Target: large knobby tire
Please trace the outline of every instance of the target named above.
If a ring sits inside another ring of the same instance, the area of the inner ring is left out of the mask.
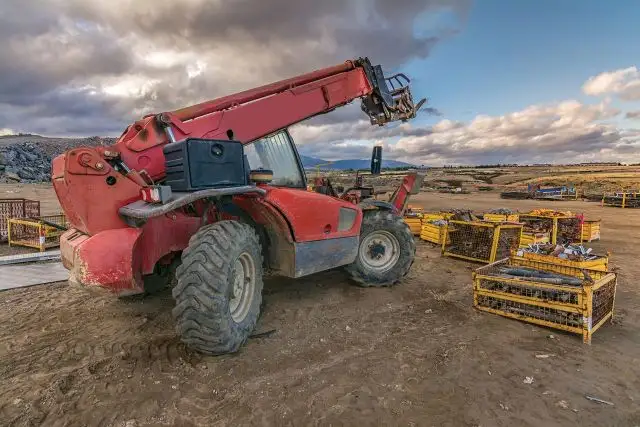
[[[172,293],[176,303],[173,313],[176,324],[176,330],[182,341],[189,347],[204,354],[215,355],[237,352],[253,331],[259,316],[262,298],[263,280],[262,254],[258,236],[252,227],[243,223],[225,220],[201,228],[190,240],[188,248],[182,253],[182,263],[176,271],[177,284]]]
[[[416,248],[414,238],[408,226],[401,217],[387,211],[376,210],[374,211],[365,211],[360,234],[360,243],[356,260],[345,268],[357,285],[365,287],[379,287],[395,285],[409,272],[415,256]]]

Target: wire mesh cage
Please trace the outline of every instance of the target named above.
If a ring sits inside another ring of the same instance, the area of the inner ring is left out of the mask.
[[[443,255],[479,262],[490,263],[509,256],[511,252],[519,247],[522,228],[522,224],[505,224],[475,221],[463,221],[449,220],[446,229],[446,240],[443,244]]]
[[[12,218],[8,220],[8,238],[10,246],[20,246],[31,247],[43,251],[50,248],[59,246],[60,240],[60,236],[68,226],[66,218],[64,214],[41,216],[34,218]]]
[[[572,243],[581,241],[582,233],[582,223],[583,219],[579,216],[574,217],[556,218],[555,224],[556,230],[555,236],[556,236],[554,243]]]
[[[584,218],[580,215],[572,215],[552,216],[527,214],[525,215],[520,215],[520,222],[523,223],[523,232],[532,235],[536,235],[542,233],[549,233],[550,238],[549,241],[554,244],[559,243],[567,243],[580,242],[581,236],[581,224]]]
[[[607,206],[625,208],[640,208],[640,191],[623,191],[610,194],[604,194],[601,202],[602,206]]]
[[[529,259],[512,258],[499,261],[478,269],[473,273],[474,287],[474,306],[480,310],[544,326],[581,334],[585,343],[591,343],[592,334],[613,316],[617,278],[616,274],[604,271],[556,265]],[[561,274],[553,280],[536,277],[515,277],[505,273],[514,269],[521,270],[531,269],[541,272]]]
[[[0,199],[0,241],[7,241],[8,237],[8,219],[15,218],[36,217],[40,216],[40,202],[32,200],[20,198],[15,198],[11,199]]]

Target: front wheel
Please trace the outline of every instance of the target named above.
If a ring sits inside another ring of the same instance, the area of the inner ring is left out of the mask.
[[[173,312],[176,323],[176,329],[182,341],[190,347],[202,353],[216,355],[238,351],[253,330],[259,317],[262,298],[263,278],[261,247],[256,233],[249,225],[234,221],[222,221],[203,227],[191,238],[187,249],[183,252],[182,261],[176,272],[177,284],[173,290],[173,294],[176,304]]]
[[[387,211],[365,211],[361,229],[358,253],[356,260],[345,268],[351,277],[359,286],[368,287],[375,287],[390,286],[398,283],[409,271],[414,259],[416,250],[414,238],[408,226],[401,217]]]

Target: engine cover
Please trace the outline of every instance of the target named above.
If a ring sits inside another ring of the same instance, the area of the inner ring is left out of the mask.
[[[166,184],[170,186],[173,191],[192,191],[210,188],[240,186],[247,185],[247,172],[245,166],[243,146],[239,141],[189,138],[183,141],[168,144],[164,146],[163,151],[165,156]]]

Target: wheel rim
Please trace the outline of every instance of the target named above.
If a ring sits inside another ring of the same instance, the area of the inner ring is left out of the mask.
[[[398,260],[400,256],[400,249],[398,240],[391,232],[381,230],[373,232],[364,237],[359,249],[359,257],[362,263],[369,269],[378,272],[383,272],[392,268]]]
[[[233,284],[229,306],[232,319],[237,323],[242,322],[248,314],[253,298],[255,290],[255,267],[253,259],[249,253],[243,252],[234,263],[233,278]]]

